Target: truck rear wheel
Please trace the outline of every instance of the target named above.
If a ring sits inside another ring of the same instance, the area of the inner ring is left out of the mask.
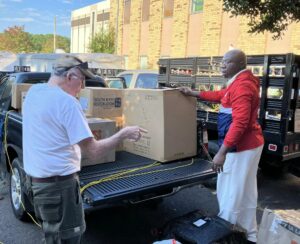
[[[27,214],[24,208],[25,206],[26,196],[23,189],[24,185],[23,186],[24,179],[22,179],[22,175],[20,167],[18,158],[15,158],[12,163],[12,170],[10,178],[10,199],[14,214],[16,218],[23,221],[28,220]]]

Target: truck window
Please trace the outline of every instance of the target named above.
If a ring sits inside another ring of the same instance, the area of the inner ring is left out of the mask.
[[[15,77],[11,76],[13,77],[8,78],[4,80],[0,87],[0,111],[7,111],[9,109],[11,96],[12,83],[14,82],[15,78]]]
[[[119,76],[122,77],[125,79],[126,85],[128,88],[130,84],[132,79],[133,74],[124,74]]]
[[[158,87],[158,76],[157,74],[153,74],[150,73],[146,74],[139,74],[137,78],[137,82],[136,83],[135,88],[142,88],[153,89]]]
[[[30,79],[20,82],[21,83],[37,84],[38,83],[47,83],[48,81],[49,80],[45,78],[41,78],[39,79]]]

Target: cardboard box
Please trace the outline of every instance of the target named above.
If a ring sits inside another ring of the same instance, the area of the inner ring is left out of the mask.
[[[25,100],[27,92],[28,91],[25,91],[21,93],[21,109],[20,107],[21,113],[23,113],[23,104]]]
[[[283,244],[288,243],[295,244],[300,243],[300,212],[296,210],[281,210],[273,211],[265,208],[263,215],[261,223],[259,228],[257,244]]]
[[[21,109],[22,105],[22,92],[27,92],[32,85],[32,84],[21,83],[19,84],[13,84],[12,87],[12,97],[11,106],[16,109]]]
[[[110,119],[116,122],[116,132],[117,132],[123,128],[124,120],[123,115],[122,117],[118,117],[112,118]],[[120,142],[116,148],[116,151],[121,151],[125,150],[123,148],[123,142],[124,141]]]
[[[142,134],[142,138],[137,142],[133,142],[125,140],[123,143],[124,150],[136,154],[162,162],[195,156],[196,152],[196,99],[191,97],[184,96],[179,90],[169,89],[160,90],[158,89],[128,89],[124,91],[124,105],[123,110],[124,122],[124,126],[133,125],[137,125],[148,130],[148,133]]]
[[[106,138],[112,136],[116,131],[116,125],[114,121],[110,120],[103,119],[97,118],[88,118],[87,120],[90,128],[93,133],[96,140],[98,140]],[[85,166],[92,165],[109,162],[114,162],[115,160],[115,148],[107,153],[102,157],[94,161],[89,159],[88,159],[86,155],[82,155],[81,166]]]
[[[300,109],[296,109],[295,111],[294,124],[294,132],[300,132]]]
[[[103,118],[107,118],[122,117],[122,99],[123,95],[121,89],[89,87],[82,90],[79,95],[79,100],[84,111],[86,115],[94,117]]]

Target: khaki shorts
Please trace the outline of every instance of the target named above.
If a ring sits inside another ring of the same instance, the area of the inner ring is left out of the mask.
[[[84,213],[78,177],[61,181],[46,183],[32,183],[33,200],[36,217],[41,220],[43,229],[46,239],[50,237],[54,240],[65,240],[73,238],[77,236],[81,236],[86,227],[84,217]]]

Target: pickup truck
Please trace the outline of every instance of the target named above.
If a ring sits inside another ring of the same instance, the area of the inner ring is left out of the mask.
[[[85,210],[92,210],[96,208],[110,207],[114,205],[138,203],[176,193],[176,192],[185,187],[200,183],[216,175],[211,169],[210,162],[198,157],[192,158],[161,164],[159,163],[149,168],[143,167],[151,165],[154,161],[150,159],[135,155],[127,152],[122,151],[117,153],[115,162],[82,167],[79,175],[81,187],[82,187],[93,181],[101,179],[110,179],[96,185],[91,186],[82,192],[82,196]],[[2,81],[0,91],[0,121],[5,121],[2,131],[5,136],[4,145],[2,148],[1,161],[2,166],[10,175],[10,189],[11,205],[16,218],[22,220],[27,219],[27,214],[22,206],[22,202],[27,212],[33,212],[31,195],[26,183],[26,175],[23,168],[22,133],[22,114],[17,111],[11,111],[11,87],[14,82],[38,83],[38,79],[34,79],[36,73],[20,73],[18,74],[12,74]],[[198,136],[199,148],[201,148],[203,135],[203,123],[199,123],[198,128]],[[140,170],[120,176],[113,179],[111,176],[130,170],[139,168]],[[41,82],[45,82],[44,78],[39,77]]]
[[[127,88],[138,88],[153,89],[158,88],[158,71],[154,70],[127,70],[118,74],[117,77],[124,78],[126,85]]]

